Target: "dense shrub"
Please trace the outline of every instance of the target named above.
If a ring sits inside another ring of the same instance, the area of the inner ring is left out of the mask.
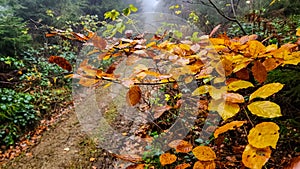
[[[38,118],[33,104],[35,98],[29,94],[19,92],[19,93],[11,89],[0,88],[0,96],[1,94],[0,101],[0,145],[10,145],[14,144],[16,139],[27,129],[33,126],[35,122]]]

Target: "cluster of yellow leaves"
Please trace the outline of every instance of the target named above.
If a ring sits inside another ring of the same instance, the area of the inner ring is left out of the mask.
[[[251,129],[248,135],[248,140],[249,144],[246,147],[242,155],[242,161],[245,166],[250,168],[253,169],[261,169],[269,159],[271,156],[271,152],[270,146],[275,149],[276,149],[276,145],[279,138],[279,126],[272,122],[262,122]]]

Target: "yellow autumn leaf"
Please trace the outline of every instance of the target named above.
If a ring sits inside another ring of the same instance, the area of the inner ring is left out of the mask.
[[[270,146],[275,149],[276,149],[276,145],[279,138],[279,129],[280,129],[278,125],[272,122],[263,122],[259,124],[258,124],[253,128],[250,131],[248,135],[248,140],[249,144],[256,148],[265,148],[269,146]]]
[[[223,101],[225,102],[220,102],[222,103],[218,105],[218,110],[217,110],[219,114],[222,118],[225,121],[230,118],[235,116],[240,110],[240,108],[238,104],[230,103],[231,102],[227,102]]]
[[[199,146],[195,147],[192,151],[194,155],[198,160],[203,161],[212,161],[216,159],[216,155],[215,153],[210,147],[206,146]]]
[[[260,42],[256,40],[252,40],[248,42],[247,41],[248,49],[247,47],[248,53],[246,54],[249,54],[251,58],[256,58],[258,55],[263,54],[266,52],[266,47]]]
[[[199,87],[192,92],[192,96],[196,96],[201,95],[207,93],[211,90],[212,86],[208,85],[203,85]]]
[[[292,54],[287,57],[285,57],[283,62],[283,66],[287,64],[296,65],[298,65],[300,62],[300,51],[296,51],[298,52],[293,52]]]
[[[244,124],[248,122],[246,121],[233,121],[231,122],[226,124],[216,129],[214,133],[214,137],[217,138],[218,136],[219,135],[228,131],[229,130],[234,130],[239,127],[240,127]]]
[[[236,91],[241,89],[245,89],[250,87],[254,87],[254,86],[251,82],[242,80],[239,80],[231,82],[228,86],[228,90],[231,91]]]
[[[297,29],[296,36],[300,36],[300,27],[298,28]]]
[[[242,155],[242,161],[245,166],[252,169],[260,169],[264,166],[271,156],[271,149],[268,147],[260,149],[258,149],[250,145],[247,145]]]
[[[163,153],[165,154],[160,155],[160,157],[159,157],[161,165],[163,166],[174,163],[177,159],[177,157],[173,154],[167,153]]]
[[[276,93],[282,89],[284,85],[280,83],[269,83],[271,84],[267,84],[261,87],[251,94],[249,100],[250,101],[255,98],[264,98],[264,99]]]
[[[276,44],[272,44],[266,47],[266,52],[270,52],[275,50],[279,48],[278,47]]]
[[[282,116],[280,106],[275,103],[268,101],[257,101],[248,105],[247,107],[250,111],[251,113],[261,117],[268,118],[273,118]]]

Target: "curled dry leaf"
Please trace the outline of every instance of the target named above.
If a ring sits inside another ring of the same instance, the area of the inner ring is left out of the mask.
[[[223,93],[223,97],[227,102],[236,103],[244,103],[245,101],[243,96],[237,93],[225,93],[224,95]]]
[[[252,169],[261,169],[269,159],[271,156],[271,149],[268,147],[260,149],[254,147],[250,145],[247,145],[242,155],[242,161],[245,166]]]
[[[155,112],[153,116],[155,120],[156,119],[159,118],[164,112],[170,110],[172,107],[168,105],[166,105],[164,106],[157,107],[154,109],[154,113]]]
[[[191,166],[190,164],[184,163],[182,164],[180,164],[175,167],[175,169],[185,169]]]
[[[49,63],[54,63],[61,67],[62,68],[70,72],[71,70],[72,72],[72,66],[65,58],[58,56],[50,56],[49,60],[48,58]]]
[[[134,163],[137,163],[142,161],[142,157],[138,156],[140,155],[130,154],[123,154],[119,155],[117,154],[113,154],[114,157],[115,155],[115,157],[120,159],[126,161]]]
[[[182,140],[175,140],[171,142],[167,145],[170,147],[175,149],[177,151],[175,152],[183,153],[187,153],[191,151],[192,151],[193,147],[189,142]]]
[[[216,159],[216,155],[215,153],[210,147],[206,146],[198,146],[192,150],[193,153],[196,158],[201,161],[212,161]]]
[[[130,88],[127,94],[127,101],[131,106],[135,106],[138,102],[139,103],[140,100],[142,96],[142,92],[139,86],[133,85],[135,86],[130,87]]]
[[[91,39],[94,46],[102,50],[104,50],[106,48],[107,44],[107,42],[102,38],[98,36],[93,36],[95,37],[91,37],[93,38]]]
[[[214,133],[214,137],[216,138],[220,135],[218,134],[221,134],[228,131],[229,130],[234,130],[239,127],[240,127],[244,124],[248,122],[246,121],[234,121],[229,123],[228,123],[216,129]]]
[[[163,153],[165,154],[160,155],[160,157],[159,157],[161,165],[163,166],[174,163],[177,159],[177,157],[173,154],[167,153]]]
[[[253,128],[250,131],[248,135],[248,141],[250,145],[256,148],[265,148],[270,146],[275,149],[276,149],[276,145],[279,138],[279,129],[280,129],[278,125],[272,122],[263,122],[259,124],[258,124]]]

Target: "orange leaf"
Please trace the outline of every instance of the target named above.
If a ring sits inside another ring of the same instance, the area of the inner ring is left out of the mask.
[[[171,142],[168,145],[169,147],[177,149],[176,150],[176,152],[185,153],[187,153],[191,151],[193,147],[189,142],[182,140],[175,140]]]
[[[216,165],[214,161],[208,161],[206,162],[202,161],[198,161],[194,164],[193,169],[215,169],[216,167]]]
[[[269,59],[266,59],[263,63],[264,66],[268,72],[275,69],[276,68],[281,64],[279,63],[278,62],[277,64],[276,59],[272,58],[267,58]]]
[[[228,131],[229,130],[233,130],[239,127],[240,127],[248,121],[234,121],[229,123],[228,123],[216,129],[214,133],[214,137],[216,138],[221,134]]]
[[[184,163],[182,164],[180,164],[175,167],[175,169],[185,169],[191,166],[190,164]]]
[[[86,36],[82,34],[78,33],[72,32],[72,34],[75,38],[77,40],[81,42],[85,42],[90,39]]]
[[[139,86],[133,85],[135,86],[130,87],[130,88],[127,94],[127,101],[131,106],[135,106],[140,100],[142,96],[142,92]]]
[[[83,86],[88,87],[90,87],[100,81],[98,80],[100,79],[94,79],[82,77],[81,79],[80,77],[80,81],[78,83]]]
[[[51,63],[55,63],[62,68],[70,72],[71,70],[72,72],[72,66],[65,58],[58,56],[50,56],[49,60],[47,60]]]
[[[300,167],[300,156],[296,157],[294,157],[291,161],[291,163],[284,169],[299,169]]]
[[[216,159],[216,155],[215,153],[210,147],[206,146],[198,146],[192,150],[193,153],[196,158],[201,161],[212,161]]]
[[[161,165],[163,166],[174,163],[177,159],[177,158],[174,154],[166,153],[164,154],[163,154],[159,157]]]
[[[267,76],[267,71],[263,64],[259,61],[255,61],[254,64],[254,66],[252,68],[252,72],[254,77],[259,83],[263,83],[266,80]]]
[[[225,93],[224,95],[223,93],[223,97],[227,102],[236,103],[244,103],[245,101],[243,96],[237,93]]]
[[[242,155],[242,161],[245,166],[250,168],[253,169],[261,169],[269,159],[271,155],[271,150],[269,147],[260,149],[253,147],[249,144],[250,145],[247,145]]]

